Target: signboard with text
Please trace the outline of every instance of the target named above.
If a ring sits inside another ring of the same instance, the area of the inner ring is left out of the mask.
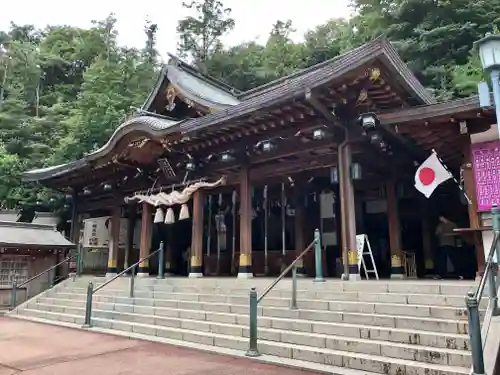
[[[474,144],[471,147],[475,179],[476,193],[479,211],[489,211],[493,204],[500,204],[500,140]]]

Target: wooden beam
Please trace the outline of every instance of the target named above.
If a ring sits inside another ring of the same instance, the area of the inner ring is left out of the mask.
[[[254,165],[272,161],[296,155],[302,153],[313,151],[316,149],[323,148],[327,146],[335,146],[336,144],[332,137],[319,141],[312,141],[312,140],[305,142],[303,138],[299,136],[288,142],[281,145],[276,146],[275,150],[252,155],[248,159],[248,163]],[[242,161],[236,160],[234,162],[230,163],[217,162],[209,165],[208,168],[204,169],[204,172],[209,173],[212,171],[223,171],[240,166]]]
[[[289,138],[300,132],[303,132],[316,127],[321,123],[320,118],[310,118],[305,121],[295,122],[287,126],[277,129],[271,129],[267,127],[258,133],[243,137],[234,137],[226,136],[223,141],[210,147],[206,147],[198,149],[194,149],[192,145],[180,149],[181,152],[191,152],[195,158],[203,158],[211,154],[218,154],[230,150],[240,150],[249,147],[251,148],[259,142],[271,139],[284,138]]]

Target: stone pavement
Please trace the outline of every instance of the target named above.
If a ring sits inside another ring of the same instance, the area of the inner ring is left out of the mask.
[[[236,358],[174,347],[162,344],[136,340],[104,334],[42,324],[4,317],[0,317],[0,375],[12,375],[16,374],[27,375],[81,375],[85,374],[100,375],[234,375],[238,374],[253,375],[313,375],[313,373],[295,370],[259,363],[243,358]]]

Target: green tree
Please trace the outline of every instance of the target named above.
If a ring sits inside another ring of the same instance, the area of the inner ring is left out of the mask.
[[[391,40],[395,43],[403,57],[423,84],[438,91],[445,86],[449,86],[455,66],[467,64],[473,43],[500,24],[500,0],[353,0],[353,4],[359,15],[357,19],[358,29],[358,39],[363,40],[371,39],[382,33],[386,33]]]
[[[205,62],[215,53],[222,49],[222,45],[221,38],[228,32],[233,29],[235,24],[234,19],[230,18],[231,9],[225,7],[221,1],[217,0],[198,0],[187,3],[182,3],[184,8],[194,11],[194,15],[181,19],[178,23],[177,30],[180,40],[178,46],[178,52],[182,58],[191,58],[200,70],[206,71]]]
[[[62,198],[38,185],[22,184],[19,177],[20,173],[28,169],[43,167],[75,159],[105,143],[112,132],[131,111],[131,106],[137,106],[143,101],[156,77],[156,61],[158,55],[155,48],[157,27],[149,23],[145,28],[147,42],[142,52],[136,50],[118,47],[116,40],[115,17],[111,15],[104,20],[94,22],[91,28],[83,29],[66,26],[48,27],[43,30],[37,30],[31,26],[12,25],[11,29],[0,33],[4,47],[0,53],[0,137],[3,177],[0,183],[0,203],[7,207],[27,207],[31,210],[59,209],[66,203]]]

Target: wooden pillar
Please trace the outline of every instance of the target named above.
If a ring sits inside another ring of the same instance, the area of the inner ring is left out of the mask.
[[[165,275],[168,276],[173,274],[173,251],[172,246],[173,230],[172,225],[167,225],[165,230],[166,234],[165,247]]]
[[[117,263],[119,247],[120,224],[121,216],[121,208],[119,205],[115,205],[112,210],[111,217],[109,224],[110,228],[110,235],[108,256],[108,260],[106,276],[114,276],[117,272]]]
[[[405,278],[403,263],[401,240],[398,199],[396,189],[396,185],[394,181],[390,181],[386,185],[387,214],[388,218],[389,239],[391,259],[391,278],[400,279]]]
[[[425,277],[435,276],[434,258],[432,250],[432,232],[429,224],[429,219],[430,213],[428,208],[428,204],[427,200],[420,199],[418,202],[421,208],[421,212],[420,214],[421,218],[422,240],[422,245],[424,257],[425,273]]]
[[[193,195],[193,207],[192,230],[191,255],[190,262],[190,270],[189,277],[194,278],[203,277],[202,267],[203,251],[203,240],[204,218],[204,207],[203,190],[197,190]]]
[[[72,209],[71,224],[69,237],[70,241],[80,247],[80,256],[84,255],[83,254],[83,247],[80,242],[81,226],[82,226],[81,217],[78,212],[77,194],[75,192],[73,195],[72,202],[73,206]],[[70,272],[76,272],[77,263],[76,265],[76,259],[73,259],[69,265],[69,270],[62,266],[63,273],[62,271],[63,276]],[[82,266],[84,261],[81,261]],[[75,253],[77,250],[75,248]]]
[[[150,254],[151,241],[153,220],[152,219],[152,206],[146,203],[142,203],[142,208],[141,227],[140,240],[139,259],[142,259]],[[145,260],[139,264],[137,276],[142,277],[149,277],[149,260]]]
[[[136,206],[134,205],[128,208],[127,226],[127,230],[126,237],[127,238],[124,257],[124,261],[123,268],[127,269],[131,262],[131,254],[133,251],[134,243],[134,234],[136,221],[137,217]]]
[[[72,203],[73,204],[72,211],[71,221],[70,234],[70,241],[71,241],[76,244],[80,244],[81,222],[81,218],[78,212],[78,210],[77,193],[73,194]]]
[[[303,194],[303,190],[296,186],[295,195],[295,237],[296,257],[298,257],[305,249],[307,245],[306,244],[304,229],[306,220],[305,216],[306,212],[305,211]],[[306,273],[303,262],[303,259],[296,262],[297,272],[298,275],[305,275]]]
[[[249,171],[247,167],[242,167],[240,174],[240,256],[239,263],[238,278],[249,278],[253,277],[252,266],[252,239],[251,235],[252,229],[251,188],[249,177]]]
[[[356,240],[356,230],[355,207],[354,189],[352,181],[350,168],[352,159],[351,145],[347,144],[343,147],[339,147],[338,157],[339,173],[341,212],[341,234],[344,263],[347,259],[347,275],[345,274],[346,266],[344,269],[343,279],[352,280],[360,280],[360,276],[357,257]]]
[[[465,191],[472,203],[468,204],[469,228],[479,229],[481,225],[478,209],[475,180],[474,171],[472,163],[472,156],[470,148],[470,138],[468,135],[464,141],[463,153],[464,157],[464,162],[462,165]],[[471,233],[475,250],[476,262],[477,262],[476,277],[479,278],[483,275],[485,267],[485,256],[481,231],[476,231]]]

